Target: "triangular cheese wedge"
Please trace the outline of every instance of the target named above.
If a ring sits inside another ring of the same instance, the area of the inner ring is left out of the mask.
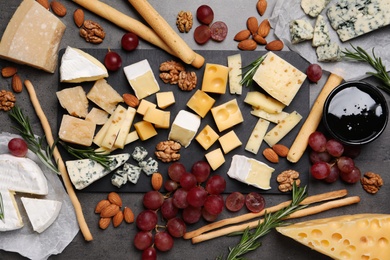
[[[41,199],[36,199],[32,198],[22,197],[21,200],[26,211],[29,219],[33,227],[33,230],[39,233],[41,233],[47,229],[57,218],[60,212],[62,204],[60,201]]]
[[[276,228],[278,232],[295,240],[309,247],[334,259],[390,259],[390,214],[357,214],[355,215],[347,215],[309,221],[298,223],[292,225]]]
[[[61,60],[60,73],[60,81],[62,82],[81,83],[79,82],[93,81],[104,78],[108,77],[108,72],[104,65],[98,60],[94,57],[87,53],[79,49],[70,47],[68,46],[65,51],[63,55]]]

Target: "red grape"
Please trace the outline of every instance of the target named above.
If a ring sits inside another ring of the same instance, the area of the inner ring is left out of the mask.
[[[138,228],[144,231],[149,231],[153,229],[157,224],[158,218],[156,212],[151,210],[145,210],[140,213],[139,214],[136,219],[136,224]]]
[[[336,164],[333,164],[330,168],[330,172],[328,176],[325,178],[323,180],[328,183],[332,183],[338,180],[339,178],[340,172]]]
[[[211,168],[209,164],[205,161],[197,161],[192,165],[191,172],[196,178],[199,184],[207,180],[210,174],[211,170]]]
[[[203,219],[209,222],[212,222],[216,220],[218,216],[219,215],[214,215],[209,212],[203,207],[202,210],[202,215]]]
[[[332,157],[329,153],[325,151],[326,152],[317,152],[313,150],[310,153],[310,159],[312,163],[313,164],[317,162],[330,162],[332,158]]]
[[[329,154],[334,157],[339,157],[343,154],[344,150],[344,148],[343,144],[338,141],[334,139],[331,139],[327,141],[326,145],[326,149]]]
[[[213,175],[207,180],[206,185],[206,191],[210,194],[216,194],[216,195],[220,194],[225,191],[226,185],[226,181],[222,176],[218,175]]]
[[[308,142],[309,145],[314,151],[319,152],[323,152],[326,150],[326,146],[327,140],[324,134],[318,131],[314,131],[316,132],[311,133],[309,137]]]
[[[178,188],[173,195],[172,200],[174,206],[180,209],[183,209],[187,207],[188,206],[187,197],[187,192],[185,189],[181,188]]]
[[[324,162],[318,162],[314,164],[313,164],[310,169],[311,175],[316,179],[324,179],[329,176],[330,172],[330,167],[328,163]]]
[[[137,249],[142,250],[144,250],[152,245],[153,240],[153,236],[151,232],[149,231],[138,231],[134,238],[134,245]]]
[[[188,190],[196,186],[197,182],[196,176],[191,173],[186,172],[186,173],[183,174],[180,179],[180,185],[183,189]]]
[[[265,200],[263,196],[258,193],[254,192],[250,192],[250,193],[246,195],[245,200],[245,204],[248,210],[252,212],[259,212],[265,208]]]
[[[310,81],[316,83],[321,79],[322,75],[322,69],[320,65],[316,64],[310,64],[306,71],[307,76]]]
[[[186,223],[191,224],[197,223],[202,215],[202,207],[198,207],[188,206],[187,208],[183,209],[182,213],[182,217],[183,219]]]
[[[119,54],[113,51],[108,51],[104,59],[104,63],[107,69],[111,71],[117,71],[122,65],[122,60]]]
[[[171,179],[172,180],[176,182],[180,182],[181,175],[185,173],[186,171],[186,170],[183,164],[179,162],[173,162],[168,168],[168,174]]]
[[[337,166],[341,172],[345,173],[349,173],[350,172],[354,169],[355,165],[353,159],[350,158],[345,156],[341,156],[343,157],[338,158],[337,162]]]
[[[208,195],[204,203],[204,209],[208,211],[209,213],[213,215],[217,215],[221,213],[223,211],[224,203],[223,199],[221,195]]]
[[[226,207],[229,211],[236,212],[238,211],[244,206],[245,202],[245,197],[242,193],[238,192],[233,192],[227,196],[225,203]]]
[[[194,31],[194,39],[196,42],[197,43],[201,45],[205,44],[211,37],[211,29],[206,25],[201,25],[197,27],[196,27]]]
[[[155,234],[155,240],[154,244],[156,248],[160,251],[168,251],[173,247],[174,241],[172,237],[168,232],[164,231],[161,231]]]
[[[121,45],[123,49],[127,51],[131,51],[137,48],[137,47],[139,43],[139,39],[138,37],[135,33],[129,32],[125,34],[124,34],[121,39]]]
[[[176,218],[169,219],[166,226],[167,228],[168,233],[172,236],[177,238],[181,237],[185,234],[186,230],[186,225],[184,221],[180,218],[176,217]]]
[[[187,200],[188,204],[194,207],[199,207],[203,206],[208,194],[207,195],[207,191],[201,186],[196,186],[188,191],[187,196]]]
[[[216,21],[218,22],[213,23],[210,28],[211,32],[211,38],[215,41],[221,42],[222,41],[226,38],[228,32],[228,28],[226,24],[225,23],[221,21]]]
[[[155,210],[160,208],[164,201],[164,197],[160,192],[153,190],[146,193],[145,194],[143,198],[143,205],[148,209]]]
[[[28,151],[28,146],[25,140],[21,138],[12,138],[8,143],[8,148],[10,153],[15,156],[20,157],[25,157]]]
[[[359,168],[355,166],[349,173],[343,172],[341,170],[340,174],[340,178],[344,181],[348,183],[353,184],[359,181],[361,177],[361,172]]]
[[[178,214],[179,210],[173,203],[173,199],[171,198],[165,199],[160,209],[162,215],[164,219],[168,220],[175,217]]]
[[[196,14],[196,16],[199,22],[203,24],[208,25],[213,21],[214,17],[214,13],[210,6],[206,5],[202,5],[198,7]]]
[[[142,260],[156,260],[157,258],[157,254],[155,249],[152,245],[151,247],[145,249],[142,253]]]
[[[175,191],[178,187],[179,186],[178,183],[172,180],[169,179],[165,181],[164,184],[164,188],[169,192]]]

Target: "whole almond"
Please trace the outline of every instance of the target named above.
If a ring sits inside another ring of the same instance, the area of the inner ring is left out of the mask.
[[[257,42],[257,43],[262,45],[266,45],[267,43],[266,39],[258,34],[256,34],[252,36],[253,40]]]
[[[265,46],[265,50],[266,49],[270,51],[279,51],[283,49],[284,47],[284,43],[280,40],[275,40],[270,42]]]
[[[124,93],[126,94],[122,94],[124,95],[122,96],[124,101],[128,106],[133,107],[133,108],[138,107],[140,101],[139,100],[136,96],[128,93]]]
[[[272,148],[276,153],[278,155],[281,157],[286,157],[288,155],[289,149],[287,146],[280,144],[275,144]]]
[[[111,218],[110,217],[108,218],[103,217],[101,218],[100,218],[99,222],[99,226],[101,229],[105,229],[109,226],[111,222]]]
[[[247,29],[243,30],[242,30],[237,33],[234,37],[234,40],[237,41],[242,41],[249,38],[251,34],[251,32]]]
[[[257,18],[252,16],[247,19],[247,28],[253,36],[254,35],[257,33],[258,27],[259,26]]]
[[[84,11],[81,9],[79,8],[75,10],[73,14],[74,21],[77,27],[81,27],[83,25],[85,17],[84,15]]]
[[[259,14],[262,16],[265,12],[267,8],[267,1],[265,0],[259,0],[257,3],[256,7]]]
[[[271,29],[271,27],[268,19],[264,19],[260,24],[258,30],[257,29],[257,34],[263,37],[264,38],[268,35]]]
[[[52,10],[57,16],[62,17],[66,15],[67,11],[66,7],[61,3],[57,1],[52,1],[50,4],[50,6]]]
[[[113,204],[118,205],[116,206],[122,207],[122,200],[119,195],[118,193],[114,192],[110,192],[108,195],[108,201]]]
[[[106,200],[103,200],[99,201],[95,208],[95,213],[100,214],[103,209],[111,204],[108,200],[104,199]]]
[[[111,204],[104,208],[103,208],[100,214],[101,217],[106,218],[110,218],[116,215],[120,210],[119,206],[115,204]]]
[[[161,174],[157,172],[155,173],[153,173],[151,178],[151,182],[153,189],[157,191],[158,190],[162,187],[163,183],[163,178]]]
[[[119,211],[112,219],[114,228],[115,227],[117,227],[123,222],[124,216],[122,211]]]
[[[48,0],[36,0],[38,3],[42,5],[45,9],[49,10],[50,9],[50,5]]]
[[[18,74],[14,74],[12,77],[12,83],[11,81],[12,88],[15,93],[18,93],[22,92],[23,86],[23,85],[22,81],[19,75]]]
[[[17,68],[15,67],[9,66],[5,66],[7,67],[3,67],[1,71],[2,77],[6,78],[11,77],[17,73]]]
[[[267,148],[263,150],[263,154],[266,159],[272,163],[278,163],[279,161],[279,157],[273,149],[268,147],[269,148]]]
[[[132,210],[130,208],[126,207],[125,207],[123,211],[123,213],[124,219],[126,223],[133,223],[134,221],[134,214]]]
[[[255,50],[257,47],[257,43],[252,39],[248,39],[244,40],[238,43],[238,48],[242,50],[247,51]]]

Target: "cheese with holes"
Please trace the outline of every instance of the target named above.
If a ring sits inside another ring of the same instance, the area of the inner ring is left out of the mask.
[[[201,117],[204,118],[206,115],[210,110],[216,101],[205,92],[201,90],[196,90],[196,91],[188,101],[186,105]]]
[[[60,201],[45,199],[30,198],[26,197],[22,197],[21,200],[25,209],[30,222],[31,222],[34,231],[41,233],[51,226],[58,216],[60,212],[62,205]]]
[[[285,105],[288,106],[292,101],[302,85],[306,78],[306,74],[305,74],[282,58],[272,52],[268,52],[266,57],[257,70],[253,76],[253,80],[271,96]]]
[[[180,143],[185,148],[189,146],[192,140],[195,136],[199,128],[201,120],[199,116],[185,110],[180,110],[176,116],[172,124],[169,134],[168,139],[173,140]]]
[[[264,141],[271,147],[276,144],[288,134],[297,124],[301,121],[302,117],[298,112],[294,111],[293,111],[284,119],[275,126],[269,131],[265,134]]]
[[[225,130],[243,122],[244,120],[236,99],[232,99],[232,100],[226,102],[216,107],[213,107],[211,110],[213,117],[219,131],[221,132]]]
[[[205,92],[215,93],[220,94],[224,94],[226,91],[227,84],[228,78],[229,68],[225,66],[219,64],[215,64],[207,63],[205,67],[204,73],[203,77],[201,90]]]
[[[93,122],[68,115],[63,115],[58,134],[59,138],[64,141],[67,142],[84,146],[91,146],[96,127],[96,126]]]
[[[298,223],[287,226],[277,227],[276,230],[282,234],[291,238],[302,244],[311,248],[334,259],[386,259],[390,259],[390,214],[356,214],[354,215],[345,215],[308,221]]]
[[[102,109],[106,111],[107,113],[112,114],[116,108],[117,104],[124,101],[121,95],[104,79],[101,79],[96,81],[91,89],[87,94],[87,98],[90,100]]]
[[[74,87],[66,88],[60,91],[57,91],[56,94],[61,106],[62,107],[67,110],[68,113],[73,116],[78,117],[84,118],[87,116],[88,112],[88,100],[86,96],[86,94],[84,90],[81,86],[78,86]]]
[[[24,0],[19,6],[9,22],[3,34],[0,44],[0,57],[14,62],[28,65],[54,74],[57,67],[59,46],[66,27],[57,17],[47,10],[34,0]]]
[[[202,147],[206,150],[207,150],[218,140],[219,136],[209,125],[206,125],[199,133],[195,138]]]
[[[48,186],[47,181],[41,169],[33,160],[23,157],[16,157],[9,154],[0,154],[0,192],[3,200],[4,212],[4,221],[0,219],[0,231],[8,231],[18,229],[23,227],[23,222],[16,202],[14,196],[16,192],[41,195],[48,195]]]
[[[77,83],[89,81],[95,81],[104,78],[108,77],[108,72],[105,66],[101,62],[91,55],[79,49],[68,46],[65,51],[61,59],[60,72],[60,81],[63,82]]]
[[[227,57],[228,66],[229,70],[228,77],[229,75],[229,90],[230,94],[234,94],[241,95],[242,93],[242,84],[240,83],[242,79],[242,61],[241,54],[237,54],[231,55]]]

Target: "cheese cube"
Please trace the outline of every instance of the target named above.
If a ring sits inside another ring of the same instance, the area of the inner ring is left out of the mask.
[[[89,112],[86,117],[85,120],[88,120],[93,122],[97,125],[103,125],[107,122],[109,114],[106,111],[93,107]]]
[[[207,150],[218,140],[219,136],[209,125],[206,125],[195,138],[204,149]]]
[[[218,139],[224,153],[225,154],[226,154],[238,147],[242,145],[242,143],[238,137],[235,133],[234,130],[232,130],[222,136]]]
[[[215,64],[207,63],[205,67],[204,73],[201,90],[205,92],[215,93],[219,94],[223,94],[226,92],[226,88],[228,79],[229,68],[225,66],[219,64]]]
[[[155,124],[154,126],[155,128],[168,129],[170,126],[170,113],[171,112],[167,111],[163,114],[162,123],[163,124]]]
[[[227,129],[244,121],[241,111],[239,107],[236,99],[232,99],[232,100],[218,106],[211,109],[212,114],[217,126],[219,131],[221,132]]]
[[[242,63],[241,54],[237,53],[239,54],[232,55],[227,57],[229,72],[228,74],[229,78],[229,86],[230,94],[234,94],[241,95],[242,93],[242,86],[240,82],[242,78]]]
[[[62,120],[60,126],[58,135],[60,139],[66,142],[72,143],[85,146],[91,146],[96,126],[93,122],[81,119],[68,115],[63,115]]]
[[[87,95],[87,98],[93,102],[98,106],[107,112],[107,113],[112,114],[116,108],[117,104],[124,101],[121,95],[110,85],[109,85],[105,79],[99,79],[101,80],[97,80]]]
[[[225,162],[225,159],[222,150],[219,148],[205,154],[206,159],[210,165],[211,169],[215,171],[216,170]]]
[[[285,105],[288,106],[291,102],[299,90],[306,78],[306,74],[300,71],[292,65],[272,52],[268,52],[268,54],[255,73],[252,79],[271,96]]]
[[[88,100],[86,96],[86,94],[84,90],[81,86],[78,86],[74,87],[66,88],[60,91],[57,91],[56,94],[61,106],[71,115],[77,117],[85,118],[87,116],[88,112]]]
[[[150,108],[155,108],[156,106],[157,105],[145,99],[142,99],[140,102],[140,103],[137,109],[137,113],[143,115],[145,115],[146,111]]]
[[[146,121],[140,121],[136,123],[135,122],[134,126],[140,139],[143,141],[144,141],[152,137],[157,135],[157,132],[151,123]]]
[[[295,111],[293,111],[283,120],[279,123],[266,134],[264,138],[264,141],[271,147],[276,144],[284,137],[299,123],[302,118],[300,114]]]
[[[273,98],[258,91],[252,91],[248,92],[244,100],[244,102],[248,104],[257,109],[261,109],[267,112],[272,114],[281,113],[285,106],[284,104]]]
[[[168,139],[176,141],[186,148],[189,146],[192,140],[196,134],[200,125],[200,121],[201,121],[199,116],[192,113],[184,110],[180,110],[173,122],[169,134]]]
[[[250,152],[254,154],[257,154],[262,142],[265,135],[269,126],[270,122],[261,118],[259,118],[254,128],[251,133],[246,145],[245,150]]]
[[[148,61],[145,59],[130,65],[124,67],[124,72],[129,83],[134,91],[134,92],[138,99],[142,99],[155,93],[159,91],[160,88]]]
[[[187,102],[187,106],[203,118],[204,118],[210,109],[211,109],[215,102],[215,100],[202,90],[197,90],[193,95]]]
[[[57,67],[59,46],[66,27],[57,17],[34,0],[23,0],[9,22],[3,34],[0,44],[0,57],[17,63],[24,64],[52,73],[54,73]]]
[[[169,119],[170,112],[169,111],[165,111],[155,108],[148,108],[145,113],[143,119],[145,121],[147,121],[153,124],[160,125],[162,125],[161,126],[166,124],[166,116],[167,114]]]
[[[172,91],[169,91],[165,92],[160,92],[156,93],[157,105],[162,109],[164,109],[175,103],[175,99],[174,94]]]

